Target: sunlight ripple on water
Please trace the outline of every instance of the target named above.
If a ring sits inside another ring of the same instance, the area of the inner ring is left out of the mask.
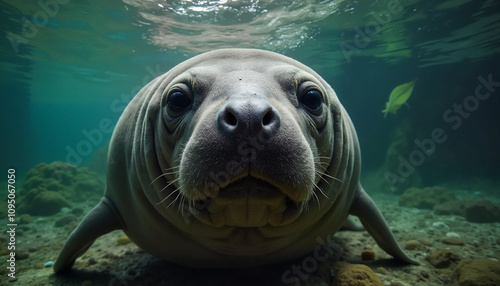
[[[338,4],[344,1],[295,1],[258,1],[254,0],[230,1],[174,1],[155,3],[147,1],[139,1],[123,0],[127,5],[134,6],[139,12],[143,19],[152,24],[148,37],[152,44],[168,49],[180,48],[192,52],[202,52],[217,48],[232,47],[263,48],[278,51],[282,51],[298,47],[305,41],[314,37],[317,33],[317,28],[313,24],[326,18],[338,10]]]

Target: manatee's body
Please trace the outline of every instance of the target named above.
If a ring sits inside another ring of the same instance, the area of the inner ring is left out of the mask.
[[[308,253],[343,226],[350,213],[357,216],[382,249],[403,262],[418,263],[406,255],[398,245],[381,213],[359,184],[360,152],[355,131],[350,119],[331,87],[311,69],[294,60],[275,53],[259,50],[231,49],[205,53],[182,63],[145,86],[130,103],[122,115],[112,136],[108,158],[107,188],[103,199],[84,219],[68,239],[54,266],[56,273],[70,268],[76,259],[100,236],[115,229],[122,229],[140,247],[151,254],[176,263],[198,267],[249,267],[292,259]]]

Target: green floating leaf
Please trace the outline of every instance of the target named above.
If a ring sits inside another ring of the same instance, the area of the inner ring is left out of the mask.
[[[386,104],[386,108],[382,111],[384,114],[384,119],[389,112],[395,114],[401,107],[401,106],[405,105],[411,94],[413,90],[416,80],[398,86],[393,89],[389,97],[389,101]]]

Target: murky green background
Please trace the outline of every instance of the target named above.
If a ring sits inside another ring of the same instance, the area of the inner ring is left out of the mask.
[[[313,68],[331,84],[351,116],[358,131],[363,155],[364,173],[379,185],[374,189],[399,191],[407,185],[432,185],[451,180],[466,184],[470,181],[495,180],[500,172],[500,60],[500,2],[491,0],[429,1],[180,1],[87,1],[65,0],[19,1],[10,0],[0,2],[1,44],[0,164],[3,170],[14,167],[20,175],[41,162],[64,161],[80,166],[88,166],[95,151],[104,146],[111,136],[111,131],[125,105],[144,84],[191,56],[213,49],[232,47],[260,48],[279,52],[294,58]],[[415,79],[417,83],[407,105],[385,118],[381,112],[393,88]],[[403,179],[391,185],[391,174]],[[442,132],[433,140],[433,132]],[[405,163],[411,167],[404,172]]]

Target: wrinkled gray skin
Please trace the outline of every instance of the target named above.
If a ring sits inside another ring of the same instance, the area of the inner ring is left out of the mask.
[[[166,260],[193,267],[250,267],[293,259],[312,251],[320,241],[336,232],[344,225],[349,225],[348,214],[356,215],[381,248],[399,260],[408,263],[419,264],[402,251],[377,207],[359,184],[361,158],[358,141],[352,122],[331,87],[310,68],[288,57],[263,50],[229,49],[209,52],[187,60],[145,86],[130,103],[120,118],[112,136],[108,158],[107,186],[103,199],[83,220],[69,237],[54,266],[56,273],[70,269],[76,258],[83,254],[97,237],[116,229],[122,229],[141,249]]]

